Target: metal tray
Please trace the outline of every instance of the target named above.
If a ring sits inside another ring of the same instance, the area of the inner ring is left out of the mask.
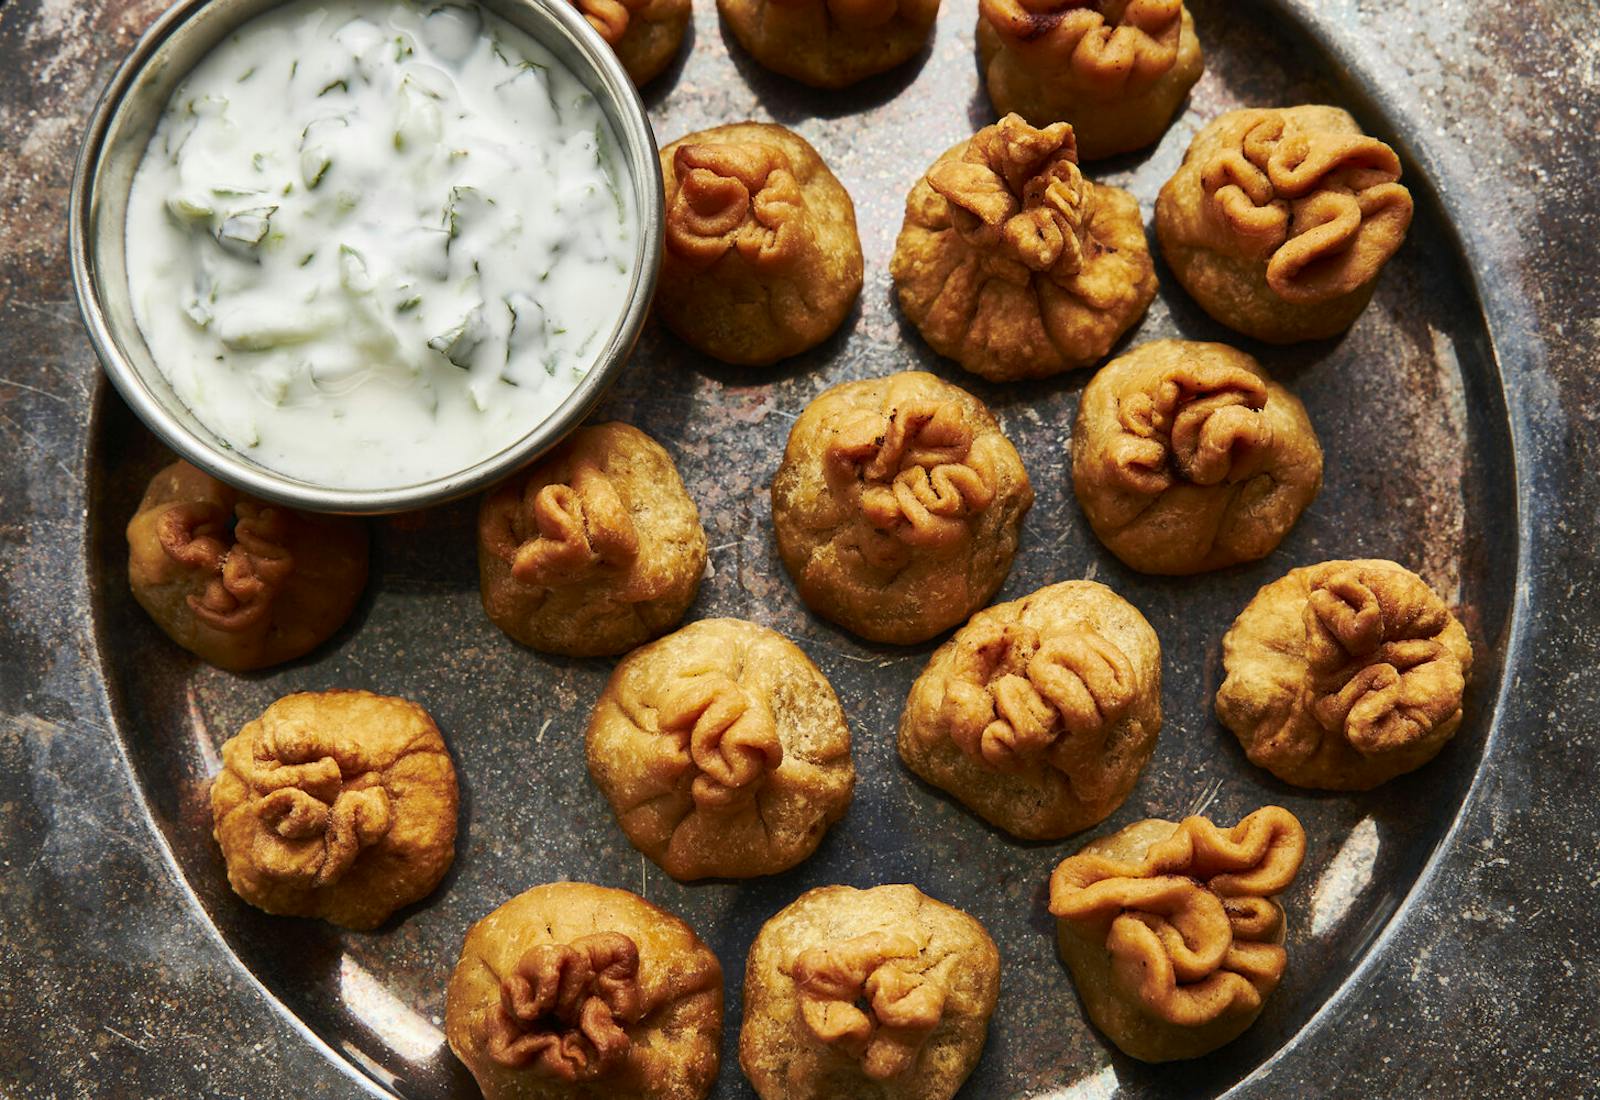
[[[290,1019],[309,1051],[347,1074],[345,1086],[408,1097],[475,1096],[471,1080],[442,1042],[443,987],[467,926],[509,896],[539,882],[570,877],[633,889],[689,920],[723,960],[728,991],[720,1097],[751,1097],[736,1056],[744,955],[761,922],[808,887],[909,881],[980,918],[1003,951],[1002,992],[984,1057],[963,1097],[1216,1095],[1241,1082],[1316,1080],[1317,1066],[1284,1067],[1285,1055],[1338,1023],[1345,996],[1443,846],[1490,749],[1515,647],[1519,566],[1527,541],[1501,368],[1457,237],[1405,114],[1346,71],[1352,62],[1293,5],[1243,0],[1191,0],[1208,66],[1185,111],[1154,151],[1092,166],[1091,176],[1132,189],[1150,220],[1153,199],[1202,122],[1233,106],[1307,102],[1341,103],[1401,151],[1418,212],[1408,243],[1386,271],[1372,306],[1344,339],[1283,349],[1252,347],[1203,316],[1163,267],[1161,296],[1125,345],[1172,335],[1242,344],[1305,400],[1326,449],[1326,487],[1282,546],[1266,561],[1192,579],[1146,578],[1122,568],[1091,535],[1072,496],[1065,441],[1087,371],[1036,384],[990,386],[932,354],[895,308],[887,266],[908,188],[938,153],[993,119],[973,57],[970,2],[947,0],[934,43],[910,65],[844,93],[812,93],[761,69],[726,41],[710,2],[701,2],[680,62],[646,92],[659,140],[730,120],[767,117],[795,128],[815,145],[855,197],[868,277],[858,310],[823,348],[767,371],[711,364],[653,325],[598,416],[628,420],[661,439],[677,460],[711,538],[711,572],[689,617],[744,616],[793,636],[831,679],[850,719],[859,781],[853,806],[813,858],[787,874],[743,883],[678,885],[630,848],[585,772],[581,733],[611,663],[549,659],[512,644],[480,612],[473,545],[474,500],[374,522],[373,583],[349,625],[308,659],[259,675],[229,676],[198,662],[169,643],[130,599],[122,531],[146,479],[169,457],[101,384],[87,434],[84,562],[94,633],[84,656],[85,691],[100,692],[155,837],[247,986]],[[1154,757],[1125,806],[1098,830],[1057,845],[1012,842],[906,772],[892,737],[905,692],[933,649],[869,646],[811,616],[798,601],[772,546],[767,488],[792,420],[815,394],[839,381],[913,367],[936,371],[989,401],[1022,454],[1038,496],[1002,600],[1057,580],[1089,576],[1109,584],[1143,610],[1163,641],[1165,725]],[[1044,898],[1048,871],[1086,838],[1140,818],[1202,809],[1227,822],[1268,801],[1294,810],[1311,838],[1304,870],[1288,895],[1290,970],[1262,1018],[1242,1039],[1199,1061],[1155,1068],[1123,1058],[1089,1026],[1055,950]],[[279,694],[356,686],[416,699],[436,716],[456,761],[464,795],[456,864],[434,895],[372,934],[345,934],[321,923],[266,917],[231,895],[211,835],[205,788],[222,741]],[[1459,608],[1476,650],[1463,730],[1432,765],[1366,795],[1299,792],[1251,766],[1211,713],[1222,633],[1257,588],[1297,564],[1362,555],[1409,563]],[[247,1042],[214,1052],[219,1062],[250,1067]],[[216,1032],[232,1045],[240,1022],[221,1019]]]

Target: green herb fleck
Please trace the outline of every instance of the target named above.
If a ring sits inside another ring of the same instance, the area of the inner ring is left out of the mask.
[[[471,365],[471,356],[480,341],[477,325],[477,309],[473,310],[456,325],[427,342],[428,347],[442,355],[453,365],[461,369],[468,369]]]
[[[484,195],[475,187],[468,185],[458,185],[451,188],[450,196],[445,208],[443,218],[449,241],[453,241],[459,234],[463,218],[469,219],[482,210],[484,205],[492,206],[496,204],[494,199]],[[447,242],[447,253],[450,246]]]
[[[523,323],[525,319],[542,329],[548,324],[543,308],[537,300],[522,292],[516,292],[502,299],[511,318],[506,340],[505,361],[508,366],[518,345],[527,341],[529,326]]]
[[[623,197],[617,185],[611,161],[604,123],[597,123],[595,128],[596,146],[596,165],[600,170],[613,199],[617,212],[619,225],[626,225],[626,210]]]
[[[300,141],[300,167],[302,180],[309,189],[316,189],[322,182],[331,165],[332,159],[327,140],[327,132],[330,127],[345,128],[349,125],[348,119],[344,117],[314,119],[303,129]]]

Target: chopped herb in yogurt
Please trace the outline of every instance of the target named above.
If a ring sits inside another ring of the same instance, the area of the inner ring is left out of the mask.
[[[322,484],[365,489],[413,484],[459,470],[512,444],[553,411],[581,380],[625,309],[637,228],[617,143],[597,102],[562,63],[516,27],[471,3],[401,0],[299,0],[255,19],[204,59],[173,94],[136,175],[127,220],[129,281],[139,322],[153,356],[180,396],[228,445],[272,468]]]

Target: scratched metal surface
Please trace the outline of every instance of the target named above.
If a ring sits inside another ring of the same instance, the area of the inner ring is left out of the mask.
[[[312,658],[264,675],[233,677],[195,663],[166,642],[128,598],[121,528],[162,453],[102,383],[75,316],[63,257],[65,190],[79,122],[112,66],[158,5],[10,0],[1,14],[0,116],[8,154],[0,164],[0,439],[0,602],[0,1088],[14,1096],[345,1096],[383,1088],[410,1098],[474,1094],[439,1034],[444,982],[467,925],[515,891],[566,876],[633,888],[688,918],[724,960],[729,996],[720,1097],[749,1097],[735,1058],[743,955],[762,920],[811,885],[908,881],[979,916],[1003,949],[1002,1000],[968,1097],[1364,1094],[1578,1094],[1595,1087],[1596,961],[1583,928],[1597,879],[1593,628],[1595,495],[1580,474],[1596,458],[1594,264],[1597,64],[1587,3],[1528,4],[1514,26],[1465,2],[1192,2],[1209,66],[1186,111],[1156,150],[1096,170],[1150,204],[1199,124],[1231,106],[1319,99],[1344,104],[1403,150],[1420,217],[1371,308],[1345,340],[1260,354],[1308,404],[1328,454],[1325,492],[1268,561],[1185,582],[1138,577],[1119,566],[1089,534],[1066,483],[1064,440],[1085,375],[1025,386],[985,386],[930,354],[893,306],[887,266],[906,188],[935,155],[990,119],[971,54],[970,0],[948,0],[932,48],[906,68],[847,94],[806,93],[739,56],[702,0],[686,57],[646,95],[660,140],[733,118],[774,118],[815,143],[856,198],[868,272],[860,309],[823,349],[768,372],[715,367],[653,328],[600,415],[627,418],[663,440],[678,461],[712,538],[712,571],[690,616],[742,615],[799,640],[840,691],[856,739],[857,799],[813,859],[785,875],[745,884],[676,885],[629,848],[583,770],[580,731],[610,664],[549,660],[515,646],[485,620],[477,603],[470,502],[376,522],[374,584],[350,625]],[[1225,821],[1272,800],[1300,814],[1312,841],[1305,868],[1289,895],[1291,971],[1258,1025],[1219,1054],[1174,1068],[1127,1061],[1091,1030],[1054,952],[1042,898],[1048,870],[1076,844],[1016,845],[908,775],[893,752],[893,728],[905,692],[930,650],[869,647],[811,617],[794,597],[771,542],[766,488],[793,416],[832,382],[916,366],[938,371],[989,400],[1024,456],[1038,495],[1004,599],[1057,579],[1095,575],[1139,605],[1163,639],[1166,722],[1155,757],[1126,805],[1103,828],[1204,806]],[[283,691],[361,686],[422,701],[443,727],[464,783],[457,865],[433,897],[370,936],[260,915],[230,896],[211,842],[203,792],[221,741]],[[1365,796],[1307,796],[1252,768],[1210,714],[1221,633],[1258,586],[1296,564],[1356,554],[1397,557],[1460,602],[1479,657],[1462,735],[1427,769]],[[1226,338],[1163,272],[1163,292],[1134,337]]]

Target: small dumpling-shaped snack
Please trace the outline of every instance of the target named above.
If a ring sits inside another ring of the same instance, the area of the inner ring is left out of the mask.
[[[135,599],[173,641],[213,665],[234,672],[264,668],[302,656],[330,637],[346,621],[360,597],[368,576],[368,542],[365,524],[355,519],[305,513],[269,503],[237,491],[186,462],[177,461],[155,474],[127,528],[130,586]]]
[[[656,441],[629,424],[610,422],[581,428],[539,462],[501,483],[485,497],[477,519],[481,598],[488,617],[516,641],[543,652],[582,657],[622,653],[675,626],[695,598],[706,564],[707,544],[698,513],[669,454]]]
[[[1049,912],[1057,919],[1058,945],[1092,1023],[1125,1053],[1148,1063],[1199,1057],[1237,1038],[1259,1017],[1266,999],[1279,984],[1287,964],[1284,912],[1274,897],[1290,886],[1303,861],[1307,842],[1300,822],[1284,808],[1269,806],[1252,812],[1231,829],[1221,829],[1204,817],[1189,817],[1178,823],[1150,818],[1093,842],[1059,864],[1049,880]]]
[[[813,853],[829,827],[846,813],[854,785],[849,729],[832,687],[801,649],[773,630],[734,618],[698,621],[629,654],[615,669],[591,716],[587,737],[588,768],[632,844],[677,879],[753,877],[787,870]]]
[[[1274,344],[1333,337],[1349,327],[1370,301],[1381,269],[1402,244],[1413,217],[1412,197],[1402,184],[1400,159],[1388,145],[1363,133],[1349,113],[1329,105],[1236,110],[1219,116],[1194,138],[1178,171],[1162,188],[1156,206],[1156,224],[1163,255],[1184,289],[1217,321],[1245,334]]]
[[[980,1059],[998,994],[1000,953],[978,920],[907,885],[887,885],[865,890],[835,884],[812,889],[767,921],[752,944],[746,964],[740,1064],[761,1100],[950,1100]]]
[[[359,691],[337,690],[283,696],[222,746],[223,769],[209,789],[214,828],[233,890],[248,903],[276,915],[315,917],[359,931],[378,927],[396,910],[429,895],[453,863],[458,796],[456,773],[436,724],[422,707],[406,700]]]
[[[664,147],[660,154],[665,189],[663,266],[654,301],[657,314],[684,342],[715,358],[735,365],[765,365],[803,352],[827,339],[849,315],[863,285],[863,259],[852,199],[807,140],[776,124],[743,122],[692,133]]]
[[[451,1051],[469,1068],[486,1100],[699,1100],[707,1095],[718,1073],[723,1004],[722,971],[717,958],[684,921],[628,891],[572,882],[556,882],[532,888],[504,903],[470,928],[446,992],[445,1031]]]
[[[1060,122],[1038,130],[1013,113],[944,153],[911,190],[891,266],[901,307],[935,351],[956,360],[966,369],[996,382],[1042,377],[1095,364],[1139,320],[1156,294],[1157,282],[1137,201],[1128,191],[1087,181],[1078,169],[1073,127]]]
[[[1179,0],[980,0],[976,40],[990,99],[998,113],[1016,113],[1038,126],[1065,120],[1074,126],[1081,159],[1094,160],[1143,148],[1159,139],[1203,70],[1203,56],[1190,13]]]
[[[764,67],[816,88],[839,89],[898,66],[916,55],[930,39],[941,0],[718,0],[719,10],[742,47]]]
[[[572,0],[573,4],[613,50],[634,84],[640,88],[658,75],[669,65],[681,47],[691,15],[692,0]]]
[[[934,654],[912,688],[900,721],[897,747],[908,768],[928,782],[948,792],[993,825],[1027,840],[1056,839],[1092,826],[1111,814],[1127,797],[1152,753],[1162,722],[1160,645],[1154,630],[1138,610],[1104,585],[1090,581],[1070,581],[1044,587],[1023,598],[980,611]]]
[[[1426,582],[1402,566],[1387,560],[1331,561],[1294,570],[1259,590],[1223,638],[1224,681],[1215,699],[1218,718],[1236,735],[1250,760],[1290,784],[1329,790],[1367,790],[1431,761],[1458,729],[1473,653],[1465,629]]]
[[[1084,390],[1070,444],[1075,494],[1098,538],[1126,564],[1140,572],[1171,575],[1202,572],[1264,557],[1276,547],[1321,488],[1322,450],[1302,402],[1268,375],[1251,356],[1221,343],[1162,340],[1143,344],[1101,368]]]
[[[992,598],[1009,572],[1023,518],[1033,501],[1033,490],[1017,453],[984,403],[967,392],[923,371],[836,384],[813,400],[796,420],[772,488],[773,520],[780,556],[810,609],[871,641],[916,644],[949,629]]]

